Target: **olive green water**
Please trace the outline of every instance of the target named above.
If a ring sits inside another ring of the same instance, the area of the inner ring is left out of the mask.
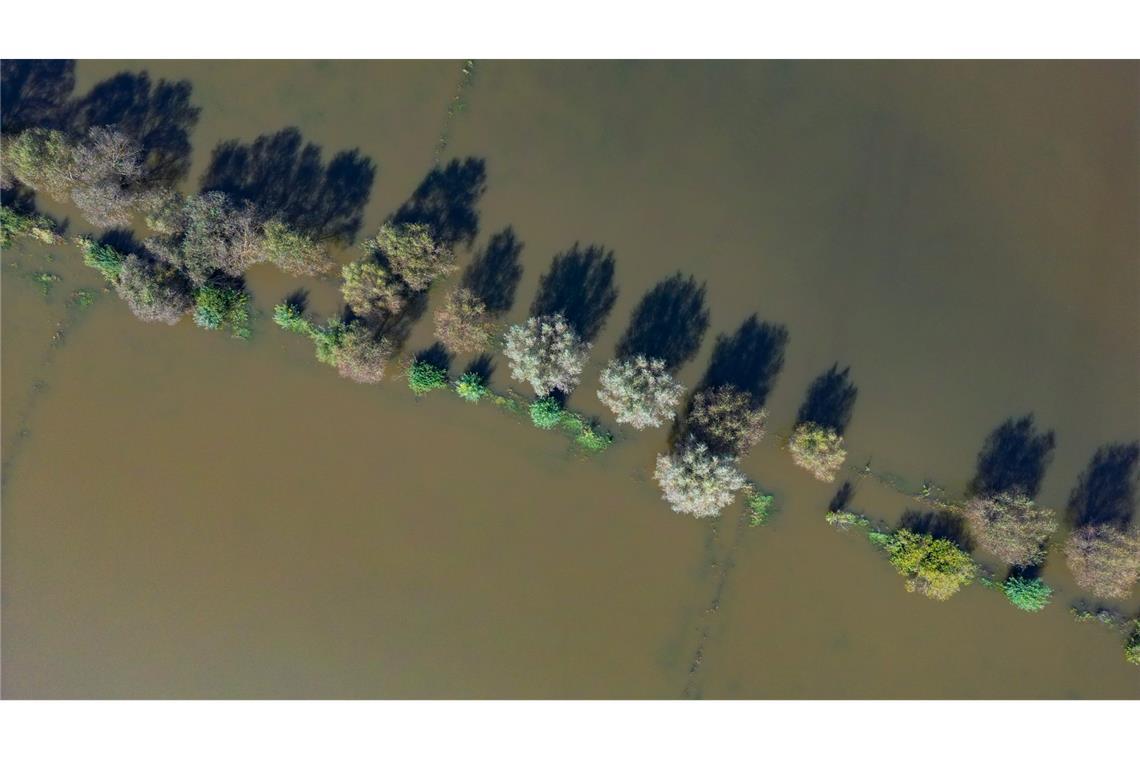
[[[835,486],[815,482],[774,445],[761,445],[741,466],[775,495],[780,512],[766,528],[738,527],[736,506],[716,525],[671,513],[649,476],[665,432],[624,433],[604,456],[583,461],[562,438],[442,393],[416,401],[399,380],[358,387],[316,363],[305,340],[281,333],[263,314],[248,345],[182,323],[174,328],[138,323],[114,296],[103,296],[50,347],[69,289],[97,283],[73,249],[18,245],[12,253],[65,278],[47,300],[8,268],[3,279],[3,692],[6,697],[248,697],[981,698],[1140,697],[1140,670],[1123,662],[1120,637],[1098,625],[1072,622],[1066,608],[1079,594],[1056,548],[1044,571],[1060,599],[1036,616],[1016,611],[1000,595],[974,585],[943,604],[907,592],[886,561],[859,536],[839,534],[822,520]],[[705,370],[715,337],[753,314],[788,327],[787,357],[768,400],[771,429],[787,433],[811,380],[833,363],[849,364],[859,392],[848,434],[850,461],[963,490],[984,437],[1007,417],[1031,412],[1058,440],[1038,501],[1060,508],[1098,445],[1140,437],[1140,203],[1137,65],[1126,63],[750,63],[479,63],[442,157],[483,157],[488,172],[475,249],[509,224],[523,244],[523,276],[510,318],[524,317],[551,258],[577,241],[614,249],[618,295],[573,406],[603,416],[594,383],[643,292],[678,269],[706,282],[711,324],[700,351],[678,374],[691,387]],[[297,127],[329,155],[356,146],[378,164],[362,231],[375,230],[430,170],[461,63],[79,63],[77,94],[122,69],[190,80],[200,113],[187,189],[195,188],[217,142]],[[318,314],[334,310],[336,292],[257,266],[248,279],[262,311],[303,283]],[[890,521],[914,503],[867,479],[857,483],[853,507]],[[431,343],[430,317],[409,338],[412,350]],[[502,359],[492,382],[510,384]],[[1140,593],[1120,606],[1135,615]]]

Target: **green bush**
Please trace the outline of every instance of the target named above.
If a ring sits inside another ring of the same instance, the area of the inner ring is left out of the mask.
[[[457,394],[465,400],[473,403],[477,403],[489,392],[485,381],[482,376],[474,372],[466,372],[455,382],[454,387]]]
[[[82,251],[84,264],[98,271],[110,282],[114,283],[119,279],[126,256],[110,246],[99,243],[89,237],[82,236],[75,238],[75,244]]]
[[[591,452],[598,452],[606,449],[613,443],[613,436],[607,432],[585,423],[575,437],[575,442],[584,449]]]
[[[1040,611],[1049,603],[1053,590],[1040,578],[1029,579],[1012,575],[1003,582],[1002,589],[1009,601],[1019,609],[1030,612]]]
[[[1125,659],[1132,664],[1140,665],[1140,619],[1137,619],[1134,623],[1133,631],[1125,646]]]
[[[20,235],[30,237],[46,244],[58,242],[59,236],[56,232],[56,223],[49,217],[33,213],[23,213],[9,206],[0,206],[0,250],[6,250],[11,244],[14,237]]]
[[[193,317],[196,324],[208,330],[216,330],[228,327],[234,337],[244,340],[250,338],[250,295],[240,284],[232,282],[210,282],[197,289],[195,296],[195,308]]]
[[[280,327],[286,331],[307,336],[311,336],[314,330],[312,323],[304,316],[303,312],[297,305],[287,302],[276,304],[273,313],[273,321]]]
[[[762,525],[766,523],[770,517],[774,498],[772,494],[760,492],[761,493],[753,493],[748,496],[746,501],[749,512],[749,524],[754,527]]]
[[[949,540],[913,532],[904,528],[891,535],[885,546],[891,563],[905,579],[908,591],[918,591],[931,598],[945,600],[952,596],[963,586],[971,582],[977,574],[977,567],[970,555]]]
[[[447,385],[447,375],[446,370],[424,359],[414,359],[407,371],[408,384],[412,391],[418,396]]]
[[[544,396],[531,403],[529,410],[532,421],[535,426],[542,429],[551,429],[559,423],[563,415],[563,409],[559,401],[551,396]]]

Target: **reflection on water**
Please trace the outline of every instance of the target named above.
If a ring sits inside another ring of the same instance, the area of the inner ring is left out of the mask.
[[[154,132],[188,191],[204,176],[227,188],[279,198],[282,209],[344,238],[369,234],[387,218],[432,218],[462,247],[462,280],[508,320],[559,307],[595,333],[592,365],[573,402],[606,420],[592,379],[613,354],[659,347],[688,388],[734,383],[768,406],[770,428],[786,434],[799,419],[844,422],[851,462],[945,483],[955,492],[1018,483],[1036,489],[1038,503],[1086,515],[1133,505],[1097,487],[1096,473],[1125,456],[1099,447],[1140,437],[1137,200],[1137,66],[1126,63],[482,63],[449,117],[462,63],[250,62],[81,62],[75,71],[23,71],[36,97],[5,103],[7,120],[75,117],[59,105],[105,81],[118,82],[141,129],[154,106],[175,105],[191,152],[180,152],[177,134]],[[998,595],[974,587],[941,604],[907,593],[883,558],[823,522],[837,486],[815,482],[775,446],[760,446],[742,462],[781,508],[767,528],[750,528],[732,511],[714,525],[671,514],[647,476],[668,432],[626,433],[605,457],[582,461],[557,437],[443,394],[416,401],[398,380],[367,388],[341,381],[262,316],[248,345],[193,328],[140,324],[114,299],[95,304],[45,369],[41,360],[70,289],[96,283],[67,247],[50,264],[66,284],[48,302],[18,277],[3,278],[3,437],[7,467],[3,496],[4,686],[5,696],[870,697],[1140,697],[1140,683],[1108,630],[1072,623],[1065,607],[1079,595],[1056,549],[1043,572],[1061,600],[1035,616],[1016,611]],[[335,313],[336,287],[257,266],[247,280],[262,311],[303,284],[315,313]],[[841,500],[895,523],[914,503],[864,478]],[[412,324],[406,347],[417,352],[432,344],[430,318]],[[578,283],[582,303],[554,301],[553,278]],[[28,392],[43,374],[43,391],[31,407]],[[433,161],[443,127],[447,153]]]

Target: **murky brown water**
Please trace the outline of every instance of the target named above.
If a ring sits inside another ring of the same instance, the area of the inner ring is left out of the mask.
[[[171,328],[138,323],[117,299],[104,298],[49,348],[67,291],[96,281],[65,247],[46,268],[65,277],[47,302],[22,278],[4,272],[3,437],[8,479],[3,491],[3,695],[10,697],[985,697],[1140,697],[1140,671],[1123,662],[1120,639],[1101,626],[1071,622],[1066,608],[1078,593],[1056,550],[1044,572],[1061,599],[1032,616],[976,585],[944,604],[906,593],[894,570],[858,536],[838,534],[821,519],[835,488],[814,482],[774,446],[761,446],[742,466],[776,495],[780,512],[768,528],[737,529],[734,512],[714,526],[669,512],[648,475],[666,433],[627,434],[602,458],[580,462],[561,438],[441,394],[416,402],[399,381],[356,387],[313,361],[310,347],[261,320],[249,345],[184,324]],[[678,269],[707,282],[711,324],[700,351],[678,374],[691,387],[705,370],[715,338],[754,312],[789,329],[785,364],[768,399],[773,430],[789,431],[810,380],[835,362],[850,364],[859,393],[848,434],[852,461],[963,489],[985,435],[1008,416],[1031,412],[1058,440],[1038,501],[1060,507],[1098,445],[1140,437],[1140,200],[1136,64],[480,63],[445,155],[487,160],[477,250],[492,233],[513,224],[525,267],[511,318],[524,316],[553,255],[578,241],[614,249],[619,300],[597,339],[590,378],[611,355],[641,294]],[[459,63],[96,63],[79,64],[77,93],[124,68],[191,80],[200,108],[188,187],[195,187],[217,142],[295,127],[330,154],[357,146],[379,165],[362,227],[370,232],[409,195],[428,170],[460,72]],[[867,480],[857,485],[855,507],[890,520],[911,503]],[[299,283],[259,267],[249,281],[263,311]],[[601,414],[590,379],[573,395],[574,406]],[[313,310],[328,314],[337,303],[331,287],[313,287]],[[430,343],[430,319],[411,334],[412,349]],[[14,255],[41,256],[45,248],[18,247]],[[1135,615],[1140,594],[1121,607]]]

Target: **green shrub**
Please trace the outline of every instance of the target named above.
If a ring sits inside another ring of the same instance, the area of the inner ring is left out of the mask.
[[[97,270],[110,282],[115,283],[119,279],[126,256],[110,246],[99,243],[89,237],[82,236],[75,238],[75,244],[82,251],[84,264]]]
[[[1140,618],[1134,621],[1133,630],[1125,646],[1125,659],[1129,662],[1136,665],[1140,665]]]
[[[227,282],[210,282],[197,289],[195,296],[195,308],[193,317],[196,324],[208,330],[216,330],[228,327],[234,337],[244,340],[250,338],[250,295],[239,283]]]
[[[295,304],[288,302],[284,302],[276,305],[273,312],[273,321],[280,327],[286,331],[311,337],[314,330],[312,323],[305,317],[302,310]]]
[[[906,584],[908,591],[918,591],[933,599],[944,600],[952,596],[963,586],[971,582],[977,574],[977,567],[970,555],[949,540],[913,532],[904,528],[896,531],[885,544],[891,564],[907,579]]]
[[[297,276],[314,276],[329,270],[333,265],[333,261],[325,249],[311,236],[294,230],[279,220],[274,220],[265,224],[263,230],[264,239],[263,244],[267,260],[289,274]]]
[[[841,528],[858,527],[870,527],[870,521],[865,517],[856,513],[844,510],[833,510],[826,513],[825,519],[830,525]]]
[[[1009,601],[1019,609],[1030,612],[1040,611],[1049,603],[1053,590],[1040,578],[1029,579],[1012,575],[1003,582],[1002,589]]]
[[[766,523],[770,517],[771,509],[774,499],[773,495],[768,493],[761,492],[748,495],[746,503],[749,510],[749,524],[754,527],[762,525]]]
[[[582,428],[575,438],[575,442],[584,449],[591,452],[598,452],[606,449],[613,443],[613,436],[607,432],[586,424]]]
[[[51,244],[59,241],[59,236],[56,232],[56,223],[49,217],[33,213],[23,213],[9,206],[0,206],[0,250],[6,250],[11,244],[14,236],[27,236],[46,244]]]
[[[325,326],[313,328],[310,335],[314,343],[316,357],[319,362],[333,366],[337,366],[337,355],[348,328],[343,320],[336,318],[331,318]]]
[[[542,429],[550,429],[554,427],[562,420],[563,410],[559,401],[551,396],[544,396],[531,403],[529,410],[532,421],[535,426]]]
[[[788,447],[796,464],[812,473],[814,477],[825,482],[832,482],[847,456],[843,443],[843,438],[834,430],[809,422],[805,422],[796,427],[788,441]]]
[[[485,381],[482,376],[474,372],[466,372],[455,382],[454,387],[457,394],[465,400],[473,403],[477,403],[489,392]]]
[[[424,359],[414,359],[407,371],[408,385],[417,396],[425,394],[433,390],[447,385],[447,374],[446,370]]]

